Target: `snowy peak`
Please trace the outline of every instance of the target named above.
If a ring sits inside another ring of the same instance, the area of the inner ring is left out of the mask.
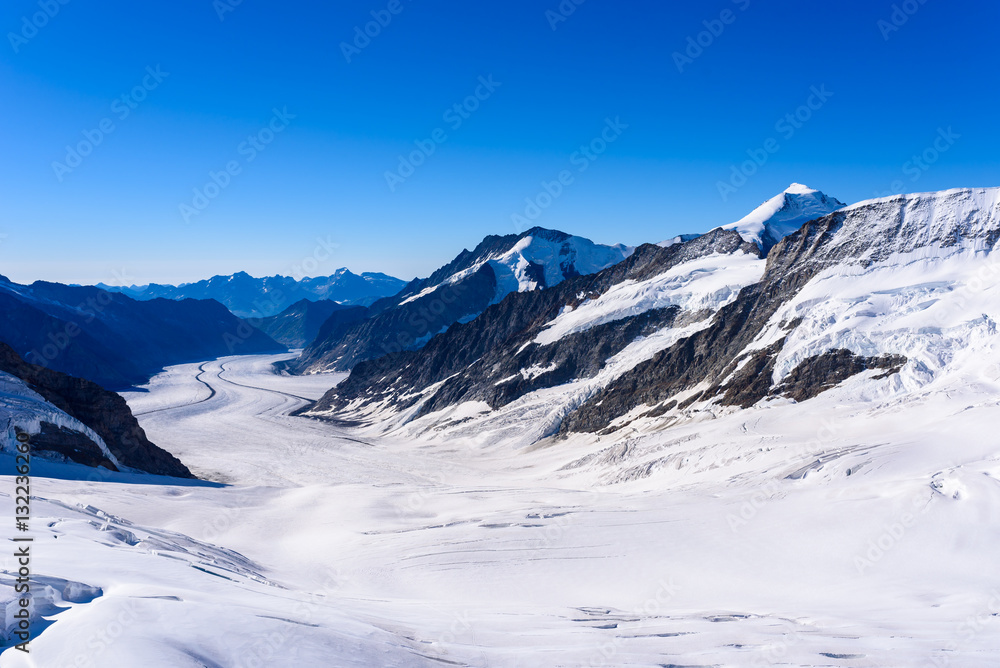
[[[806,222],[827,215],[844,207],[844,203],[819,191],[794,182],[786,190],[765,202],[741,220],[722,227],[736,231],[748,242],[756,243],[765,255],[779,240],[796,231]]]
[[[498,302],[509,293],[526,291],[555,286],[567,278],[595,273],[615,264],[631,255],[635,248],[619,244],[612,246],[597,244],[588,239],[542,228],[533,228],[520,236],[519,240],[507,252],[491,256],[487,260],[497,277],[497,293],[494,301]]]
[[[492,303],[498,302],[511,293],[553,287],[567,278],[595,273],[615,264],[630,256],[635,248],[623,244],[609,245],[598,244],[586,238],[540,227],[534,227],[518,235],[488,236],[472,251],[464,250],[450,263],[440,268],[426,279],[415,281],[393,298],[397,304],[407,303],[431,294],[441,287],[456,285],[487,268],[492,271],[496,285]],[[388,308],[390,302],[384,301],[381,307]]]
[[[415,279],[396,295],[379,300],[371,305],[370,318],[339,327],[325,326],[290,370],[308,373],[330,370],[348,371],[360,362],[377,358],[389,353],[418,349],[456,323],[467,323],[511,294],[532,292],[554,287],[569,279],[596,273],[621,262],[633,254],[634,248],[622,245],[604,245],[559,231],[535,227],[519,234],[486,236],[472,251],[464,249],[450,262],[423,279]]]

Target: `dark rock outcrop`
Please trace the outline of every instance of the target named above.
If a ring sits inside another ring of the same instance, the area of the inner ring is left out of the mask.
[[[123,465],[149,473],[184,478],[194,478],[191,472],[174,456],[150,442],[121,395],[106,390],[93,382],[27,363],[8,345],[0,343],[0,370],[19,378],[48,402],[90,428],[102,439],[116,459]],[[111,462],[99,455],[99,447],[91,442],[92,448],[80,442],[81,435],[64,434],[55,426],[45,429],[44,425],[39,439],[49,450],[60,451],[74,461],[89,465],[103,465],[113,469]]]
[[[803,360],[785,377],[780,385],[774,389],[773,393],[800,401],[805,401],[863,371],[877,369],[884,371],[875,378],[883,378],[899,372],[908,360],[904,355],[886,355],[875,357],[862,357],[844,349],[837,349]]]
[[[45,421],[40,421],[40,432],[29,435],[32,452],[50,452],[77,463],[93,467],[102,467],[116,472],[119,468],[110,460],[96,443],[83,433],[65,428]],[[14,427],[17,434],[29,434],[19,427]]]
[[[325,328],[326,336],[318,334],[315,342],[306,349],[301,357],[289,365],[289,370],[299,373],[309,370],[349,370],[359,363],[386,355],[416,348],[455,322],[473,317],[488,306],[496,293],[496,279],[491,266],[485,265],[478,270],[453,284],[443,286],[426,296],[386,309],[370,318],[354,322],[346,326]]]

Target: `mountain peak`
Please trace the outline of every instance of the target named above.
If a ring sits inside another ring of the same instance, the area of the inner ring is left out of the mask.
[[[798,183],[792,183],[789,187],[785,189],[784,193],[789,194],[810,194],[820,192],[814,189],[813,189],[808,186]]]
[[[806,222],[829,214],[846,206],[843,202],[802,184],[793,183],[785,190],[762,204],[741,220],[721,227],[737,231],[748,242],[756,243],[764,255],[781,239],[796,231]]]

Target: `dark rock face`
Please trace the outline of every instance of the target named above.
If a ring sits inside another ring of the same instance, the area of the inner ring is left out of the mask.
[[[345,306],[329,300],[311,301],[304,299],[290,306],[278,315],[254,320],[252,324],[278,342],[293,348],[300,348],[312,342],[316,337],[324,324],[333,314],[337,313],[339,322],[355,321],[366,317],[368,309],[360,306]]]
[[[82,433],[42,421],[39,433],[30,435],[31,447],[33,451],[50,452],[60,455],[71,461],[91,467],[101,467],[115,471],[119,470],[95,442]],[[28,433],[15,426],[16,434]]]
[[[28,287],[0,281],[0,308],[5,313],[0,322],[0,340],[7,343],[29,362],[90,380],[112,389],[121,389],[145,382],[165,366],[235,354],[282,352],[287,349],[262,332],[236,317],[218,302],[192,300],[174,301],[162,299],[141,302],[96,288],[37,282]]]
[[[98,434],[118,461],[123,465],[150,473],[185,478],[194,478],[192,474],[178,459],[150,442],[123,398],[117,394],[106,390],[93,382],[27,363],[8,345],[0,343],[0,370],[20,378],[47,401],[88,427]],[[49,429],[46,434],[43,428],[42,442],[50,444],[52,448],[63,448],[72,460],[94,466],[94,452],[79,442],[79,438]],[[110,462],[105,461],[107,466],[113,468]]]
[[[680,314],[677,308],[658,309],[598,326],[544,346],[531,342],[566,306],[575,307],[625,280],[642,281],[660,274],[674,266],[713,253],[756,252],[756,247],[745,243],[736,232],[716,230],[693,241],[664,248],[653,245],[640,246],[629,258],[600,272],[566,280],[552,289],[510,294],[469,323],[452,325],[447,331],[431,339],[423,349],[392,354],[356,365],[350,376],[320,400],[314,410],[341,409],[356,398],[374,402],[389,398],[405,409],[417,401],[416,393],[435,383],[446,381],[420,410],[424,413],[466,401],[483,401],[496,408],[535,390],[555,386],[576,378],[591,377],[603,368],[607,360],[637,338],[672,324]],[[541,373],[522,375],[521,370],[536,367]]]
[[[849,350],[837,349],[804,360],[795,367],[773,392],[800,402],[810,399],[842,382],[850,377],[866,370],[877,369],[885,370],[876,378],[882,378],[897,373],[907,363],[907,357],[899,355],[885,355],[877,357],[864,357],[855,355]]]

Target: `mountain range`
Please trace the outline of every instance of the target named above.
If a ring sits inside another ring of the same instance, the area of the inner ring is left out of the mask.
[[[255,278],[243,271],[227,276],[218,275],[209,279],[177,286],[154,284],[142,286],[120,287],[98,284],[99,288],[125,294],[137,300],[147,300],[161,298],[176,300],[185,299],[213,299],[223,304],[234,314],[243,318],[263,318],[277,315],[293,304],[303,299],[311,301],[328,300],[347,305],[369,305],[380,298],[396,294],[406,285],[405,281],[380,273],[364,273],[357,275],[342,267],[331,275],[297,280],[291,277],[277,275],[271,277]]]
[[[739,222],[693,238],[640,246],[624,260],[592,274],[571,277],[548,289],[510,293],[468,322],[457,322],[418,349],[402,350],[357,363],[349,377],[303,414],[316,417],[336,417],[412,434],[443,433],[479,438],[502,436],[526,445],[571,434],[617,435],[662,428],[683,420],[777,402],[803,402],[843,383],[864,394],[904,397],[947,373],[995,335],[997,314],[991,296],[975,291],[977,274],[1000,271],[988,256],[1000,239],[1000,189],[964,189],[881,198],[849,206],[797,183]]]
[[[110,389],[120,389],[145,382],[165,366],[192,361],[200,361],[226,355],[285,351],[286,347],[234,315],[217,301],[188,299],[180,300],[157,299],[140,301],[95,287],[71,286],[39,281],[29,285],[19,285],[0,276],[0,340],[10,346],[28,362],[92,381]]]

